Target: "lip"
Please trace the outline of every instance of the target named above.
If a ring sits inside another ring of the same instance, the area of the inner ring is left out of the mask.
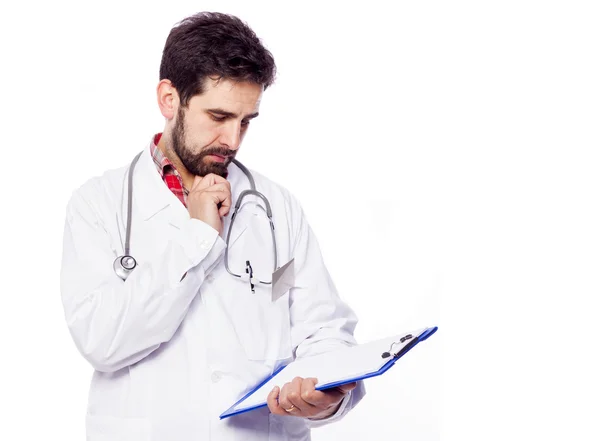
[[[215,155],[213,154],[208,156],[213,160],[217,162],[224,163],[227,159],[227,157],[220,155]]]

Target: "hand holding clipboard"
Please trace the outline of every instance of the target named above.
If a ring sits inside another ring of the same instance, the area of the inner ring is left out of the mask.
[[[221,419],[267,406],[267,398],[275,386],[281,386],[297,377],[306,378],[318,378],[315,390],[323,390],[341,386],[372,377],[381,375],[389,369],[404,355],[420,342],[424,341],[439,329],[435,326],[393,336],[371,342],[324,353],[310,357],[298,359],[283,367],[275,372],[220,415]]]

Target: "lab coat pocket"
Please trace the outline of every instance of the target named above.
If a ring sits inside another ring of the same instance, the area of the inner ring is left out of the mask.
[[[132,440],[141,441],[150,441],[151,437],[150,424],[149,420],[145,418],[131,418],[88,414],[86,417],[86,437],[87,441],[128,441]]]
[[[256,294],[243,293],[233,310],[233,321],[237,337],[249,360],[258,361],[271,361],[292,358],[290,321],[289,310],[289,296],[287,292],[275,301],[271,301],[270,286],[256,286]]]
[[[289,292],[285,291],[274,300],[272,293],[272,286],[255,281],[253,293],[247,278],[236,279],[229,275],[231,283],[230,297],[226,300],[238,341],[243,348],[248,359],[256,361],[271,361],[292,358],[289,304]],[[247,225],[238,238],[235,244],[230,244],[228,266],[236,274],[245,275],[246,262],[250,262],[253,269],[253,276],[258,280],[267,281],[271,280],[275,256],[269,221],[248,211],[245,218],[240,217],[240,225]]]

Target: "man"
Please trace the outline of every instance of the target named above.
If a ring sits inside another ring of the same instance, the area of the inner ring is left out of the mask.
[[[298,378],[269,393],[268,406],[221,420],[220,414],[279,367],[293,360],[355,344],[353,334],[357,320],[353,312],[339,298],[323,262],[318,245],[299,204],[289,192],[256,172],[250,173],[260,194],[246,194],[234,222],[232,218],[233,207],[251,186],[250,179],[233,160],[252,119],[258,116],[263,91],[273,83],[276,68],[272,57],[249,27],[234,16],[205,12],[185,19],[170,32],[164,49],[157,92],[158,107],[165,119],[164,131],[154,136],[135,162],[89,180],[73,193],[67,208],[61,278],[62,298],[68,327],[79,351],[95,369],[90,390],[86,425],[89,440],[305,440],[310,438],[310,428],[340,419],[365,395],[362,382],[316,392],[314,378]],[[133,256],[138,265],[124,275],[119,262],[124,253]],[[270,284],[274,267],[281,267],[290,286]],[[273,229],[265,213],[271,209]],[[254,278],[243,277],[247,270]]]

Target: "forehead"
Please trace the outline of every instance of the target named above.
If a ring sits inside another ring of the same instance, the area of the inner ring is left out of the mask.
[[[191,98],[189,104],[190,110],[204,110],[212,108],[219,108],[233,113],[248,114],[257,112],[259,107],[263,89],[261,85],[250,82],[239,82],[223,78],[219,79],[207,78],[204,84],[204,92]]]

